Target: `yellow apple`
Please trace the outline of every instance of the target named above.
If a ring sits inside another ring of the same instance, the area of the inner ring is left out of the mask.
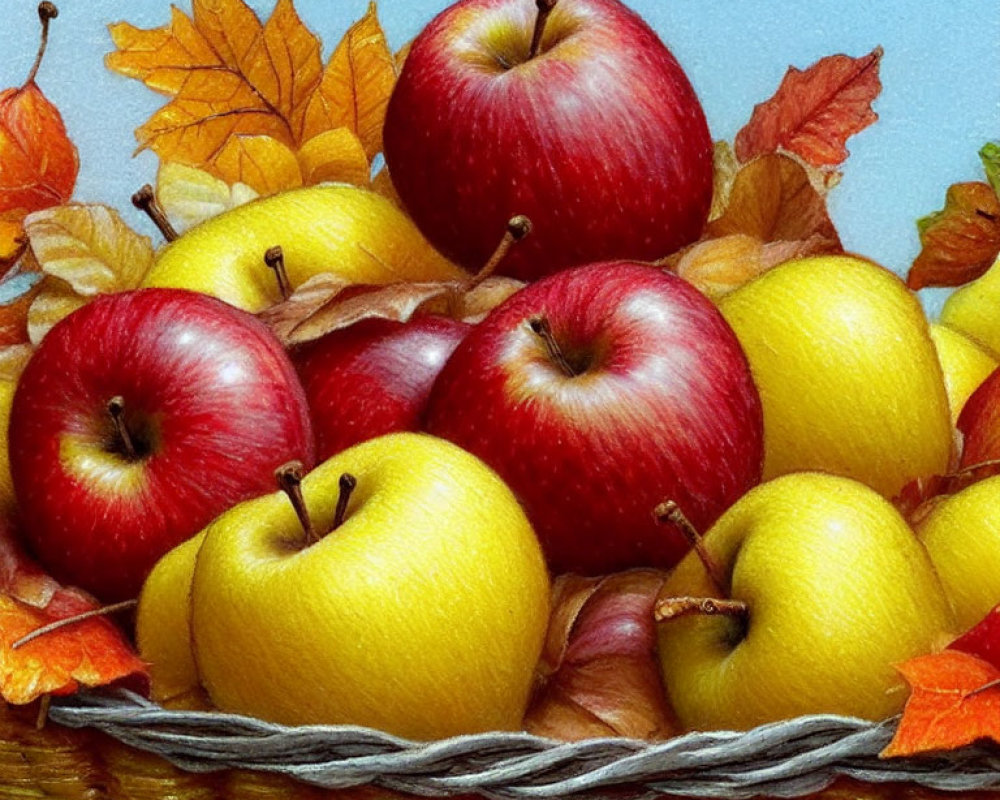
[[[7,516],[14,510],[15,500],[9,462],[8,437],[8,429],[14,393],[17,385],[15,380],[7,380],[0,378],[0,433],[0,476],[0,516]]]
[[[918,524],[917,533],[929,553],[954,611],[959,628],[964,631],[978,623],[1000,600],[1000,475],[978,482],[939,502],[927,517]]]
[[[333,723],[366,725],[412,739],[429,740],[463,733],[520,728],[548,621],[549,579],[537,539],[513,494],[491,469],[455,445],[423,434],[401,433],[373,439],[339,453],[306,476],[300,487],[313,528],[327,532],[337,519],[338,483],[345,472],[357,479],[343,523],[312,544],[306,544],[293,504],[280,492],[250,501],[225,513],[208,528],[196,561],[192,585],[192,638],[198,674],[217,707],[287,724]]]
[[[136,641],[140,656],[149,664],[152,698],[166,707],[174,709],[202,709],[211,707],[201,687],[191,647],[190,622],[190,588],[197,554],[205,534],[201,533],[177,546],[161,558],[144,582],[136,613]]]
[[[954,619],[928,556],[903,518],[889,502],[869,488],[853,480],[820,473],[796,473],[757,486],[730,508],[704,536],[704,546],[726,579],[728,598],[746,605],[746,616],[684,616],[660,622],[659,637],[663,675],[670,699],[682,724],[689,729],[746,729],[768,722],[804,714],[833,713],[878,720],[900,711],[908,693],[893,665],[945,645],[954,631]],[[719,597],[719,591],[694,551],[681,562],[665,583],[659,597]]]
[[[719,300],[720,308],[744,347],[761,396],[764,415],[765,479],[800,470],[819,470],[854,478],[891,497],[915,477],[943,473],[948,469],[953,445],[949,406],[942,372],[919,301],[894,274],[871,262],[852,256],[819,256],[786,262]]]
[[[961,332],[942,323],[931,323],[930,328],[931,337],[935,345],[942,368],[951,411],[953,426],[957,421],[958,417],[968,398],[975,390],[1000,364],[996,356],[985,347]]]
[[[963,332],[995,352],[1000,353],[1000,317],[997,313],[997,309],[1000,305],[1000,258],[980,278],[956,289],[946,300],[941,310],[940,321]]]
[[[239,206],[194,227],[161,251],[143,286],[185,288],[212,295],[254,314],[282,299],[275,273],[265,264],[264,255],[272,246],[281,245],[288,277],[293,288],[319,273],[332,272],[354,283],[381,284],[398,281],[458,280],[469,275],[436,252],[412,223],[393,203],[373,191],[341,184],[327,184],[289,191]]]

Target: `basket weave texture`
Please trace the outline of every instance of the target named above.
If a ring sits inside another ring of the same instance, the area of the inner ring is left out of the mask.
[[[168,711],[130,692],[84,692],[54,701],[48,716],[70,735],[99,731],[111,737],[127,753],[154,754],[190,775],[193,787],[202,778],[257,775],[257,784],[295,779],[280,792],[257,797],[310,797],[308,786],[334,790],[373,786],[419,796],[477,795],[486,798],[609,798],[635,800],[669,795],[700,798],[805,797],[847,778],[868,785],[897,783],[971,796],[972,792],[1000,789],[1000,749],[983,745],[932,758],[878,759],[878,754],[891,738],[896,721],[873,723],[837,716],[800,717],[745,732],[694,733],[660,742],[605,738],[568,744],[519,733],[494,733],[456,737],[432,743],[412,743],[375,730],[346,726],[306,726],[291,728],[232,714]],[[212,783],[208,794],[170,795],[197,798],[255,797],[247,788],[227,794]],[[88,797],[92,795],[56,794],[39,796]]]

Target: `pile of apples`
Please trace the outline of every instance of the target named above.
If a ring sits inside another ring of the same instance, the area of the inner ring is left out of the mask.
[[[936,505],[915,530],[890,502],[908,483],[951,471],[957,463],[956,423],[964,441],[963,467],[1000,456],[1000,371],[985,339],[1000,351],[1000,317],[972,299],[942,325],[929,324],[915,296],[890,271],[857,256],[822,256],[787,262],[713,303],[684,280],[649,264],[700,237],[713,191],[712,143],[702,110],[680,67],[650,28],[617,0],[461,0],[438,16],[414,42],[387,111],[386,162],[407,216],[384,197],[354,186],[318,186],[255,201],[207,221],[163,247],[141,290],[99,297],[55,326],[35,352],[9,402],[9,466],[23,536],[49,572],[110,602],[139,596],[136,643],[151,665],[154,697],[172,708],[216,707],[290,724],[321,722],[373,726],[414,740],[521,727],[549,620],[551,578],[566,572],[600,575],[641,567],[672,569],[656,602],[663,687],[684,729],[737,729],[807,713],[838,713],[879,720],[901,710],[906,692],[893,665],[937,648],[975,623],[1000,600],[1000,478],[987,479]],[[317,274],[331,271],[357,284],[444,280],[471,286],[514,215],[527,215],[533,229],[499,264],[499,272],[528,282],[477,323],[420,313],[407,320],[368,319],[287,350],[256,315]]]

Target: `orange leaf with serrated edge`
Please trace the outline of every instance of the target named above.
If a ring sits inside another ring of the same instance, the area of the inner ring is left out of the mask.
[[[397,77],[397,63],[378,20],[376,5],[371,2],[365,15],[349,29],[335,50],[325,70],[320,85],[309,103],[305,116],[304,139],[307,140],[327,130],[346,127],[356,134],[370,158],[382,149],[382,131],[388,101]]]
[[[883,50],[880,46],[864,57],[855,58],[844,55],[836,55],[823,58],[804,71],[790,66],[775,96],[756,106],[749,122],[737,135],[735,142],[736,155],[742,163],[757,156],[782,150],[796,154],[815,167],[837,166],[847,158],[846,139],[876,121],[877,115],[870,106],[881,91],[879,68]]]
[[[0,694],[6,702],[17,704],[28,703],[42,695],[71,693],[83,686],[98,686],[129,678],[145,684],[146,668],[120,631],[108,619],[94,618],[80,622],[38,638],[16,649],[11,648],[14,642],[45,624],[95,609],[99,606],[93,598],[79,590],[62,587],[47,576],[24,553],[9,522],[0,519]]]
[[[976,279],[986,272],[1000,254],[1000,202],[990,184],[979,182],[953,184],[948,190],[944,208],[920,221],[918,225],[922,249],[908,272],[907,285],[915,290],[930,286],[957,286]]]
[[[987,738],[1000,744],[1000,670],[975,656],[954,650],[946,650],[939,653],[917,657],[897,667],[912,689],[893,740],[881,753],[882,757],[905,756],[956,749]]]

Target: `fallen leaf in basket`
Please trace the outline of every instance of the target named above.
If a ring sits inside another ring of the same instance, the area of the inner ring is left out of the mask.
[[[989,612],[980,622],[950,644],[949,649],[960,651],[978,657],[1000,670],[1000,604]]]
[[[733,183],[741,165],[730,143],[725,141],[716,141],[713,147],[713,197],[708,220],[713,221],[723,214],[728,205]]]
[[[816,238],[823,239],[826,252],[838,252],[841,248],[838,234],[828,214],[824,197],[816,188],[806,168],[792,157],[781,154],[767,154],[742,166],[734,178],[725,211],[707,226],[705,238],[717,238],[733,234],[745,234],[765,243],[805,241]]]
[[[145,680],[145,668],[120,631],[108,619],[96,618],[86,620],[39,638],[15,650],[10,645],[45,624],[97,608],[97,602],[80,590],[62,587],[46,575],[26,555],[17,540],[12,526],[7,520],[0,520],[0,693],[5,701],[14,704],[28,703],[43,695],[72,693],[82,686],[100,686],[128,677]]]
[[[222,213],[251,201],[259,196],[255,190],[243,183],[237,182],[231,185],[204,170],[173,162],[162,162],[157,173],[156,194],[157,201],[178,233],[183,233],[196,225]]]
[[[677,734],[678,728],[667,705],[656,649],[656,635],[653,606],[667,574],[652,570],[634,570],[600,578],[584,578],[572,575],[559,576],[553,586],[553,611],[540,663],[536,685],[525,720],[525,729],[535,734],[565,740],[604,736],[623,736],[654,740]]]
[[[970,654],[949,649],[939,653],[917,657],[897,667],[911,687],[911,692],[893,740],[881,753],[882,757],[905,756],[956,749],[985,738],[1000,743],[1000,669]]]
[[[917,221],[922,249],[907,274],[907,286],[915,290],[930,286],[957,286],[976,279],[986,272],[1000,254],[1000,202],[995,191],[989,184],[980,182],[954,184],[947,190],[944,209]]]
[[[902,515],[914,526],[919,526],[938,502],[948,496],[959,492],[975,483],[1000,474],[1000,461],[990,461],[970,466],[944,475],[934,475],[917,478],[907,483],[893,499],[893,503]]]
[[[656,263],[672,271],[694,285],[708,297],[717,300],[780,263],[796,258],[830,252],[833,246],[829,240],[817,234],[804,241],[781,241],[764,243],[752,236],[736,233],[697,243]]]
[[[866,56],[855,58],[844,55],[836,55],[823,58],[804,71],[790,66],[776,94],[767,101],[756,106],[749,122],[735,137],[735,152],[741,162],[746,162],[758,156],[783,150],[797,155],[814,167],[833,167],[847,159],[846,140],[878,119],[871,106],[881,91],[879,75],[882,48],[878,47]]]
[[[117,211],[107,206],[78,204],[57,207],[34,213],[26,219],[25,224],[32,250],[41,270],[46,276],[42,289],[32,303],[28,313],[28,330],[32,342],[36,345],[54,324],[99,294],[136,289],[153,262],[153,247],[148,237],[141,236],[128,227]]]

